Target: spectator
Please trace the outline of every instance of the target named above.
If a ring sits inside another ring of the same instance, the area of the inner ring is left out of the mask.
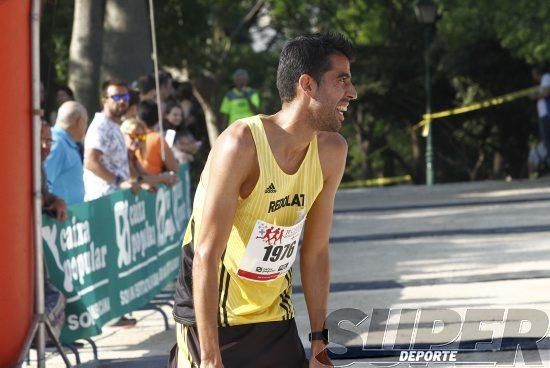
[[[124,115],[124,120],[128,119],[135,118],[137,117],[137,113],[140,100],[140,96],[139,91],[131,89],[129,89],[129,92],[130,96],[128,109]]]
[[[180,84],[175,95],[176,100],[178,101],[182,109],[183,115],[183,121],[185,126],[193,135],[196,139],[204,141],[208,139],[203,113],[193,94],[193,88],[190,82],[185,82]]]
[[[69,101],[73,101],[75,100],[74,95],[74,91],[73,93],[72,89],[65,85],[61,85],[63,86],[59,86],[56,90],[56,108],[50,114],[50,123],[54,124],[57,120],[57,111],[63,103]]]
[[[139,78],[138,81],[139,97],[140,101],[144,101],[148,100],[152,101],[156,101],[156,94],[155,79],[151,75],[146,75]]]
[[[47,182],[47,175],[44,169],[44,161],[49,154],[53,142],[50,127],[47,123],[43,121],[41,127],[41,162],[42,160],[41,172],[42,212],[48,216],[52,217],[61,222],[66,221],[68,217],[67,212],[67,205],[62,199],[49,192]],[[65,319],[65,311],[66,300],[62,293],[49,281],[49,276],[46,264],[44,264],[45,269],[44,288],[44,293],[45,311],[53,332],[58,339],[63,326]],[[52,346],[52,340],[49,336],[46,342],[47,347]]]
[[[40,82],[40,90],[39,94],[40,102],[40,116],[42,120],[42,122],[46,122],[45,105],[46,105],[45,100],[45,87],[43,82],[41,80]]]
[[[234,88],[227,92],[223,100],[219,111],[224,114],[222,122],[224,126],[232,124],[235,121],[239,119],[259,114],[260,99],[257,91],[247,86],[249,81],[249,76],[247,71],[243,69],[237,69],[233,75]]]
[[[174,97],[173,79],[171,73],[164,71],[159,71],[159,92],[162,104],[164,105],[170,100]]]
[[[532,75],[535,82],[540,84],[539,90],[533,97],[537,99],[537,108],[539,120],[539,130],[540,138],[545,147],[547,152],[550,151],[550,74],[547,67],[543,66],[537,66],[532,69]],[[546,157],[547,164],[550,165],[550,158]]]
[[[542,142],[539,142],[531,148],[529,152],[528,159],[528,175],[529,179],[534,179],[538,177],[540,173],[546,169],[545,164],[547,157],[548,152]]]
[[[127,152],[123,136],[120,130],[121,118],[127,111],[130,97],[126,83],[114,80],[103,83],[102,94],[103,111],[95,115],[86,135],[85,142],[84,176],[85,194],[85,200],[89,201],[114,192],[120,188],[130,188],[135,191],[140,187],[130,177]]]
[[[42,200],[42,211],[49,216],[56,218],[57,221],[67,221],[67,207],[64,201],[48,191],[47,178],[42,165],[42,182],[41,186]],[[41,128],[41,160],[44,161],[49,154],[53,142],[50,128],[47,123],[43,122]]]
[[[193,93],[193,87],[191,83],[187,82],[183,82],[178,86],[176,96],[177,100],[182,108],[183,114],[183,122],[186,130],[191,133],[195,140],[203,142],[201,148],[193,156],[193,161],[190,165],[190,172],[192,192],[196,188],[202,171],[206,162],[210,149],[210,143],[203,111]]]
[[[62,104],[58,111],[56,123],[52,130],[53,136],[53,145],[44,165],[48,180],[48,186],[50,191],[57,196],[61,198],[69,205],[84,202],[83,166],[77,142],[82,141],[85,135],[87,126],[88,116],[86,109],[80,103],[73,101],[69,101]]]
[[[147,136],[147,127],[142,121],[136,118],[132,118],[124,121],[121,126],[121,130],[123,134],[128,151],[128,155],[130,170],[135,172],[139,182],[142,184],[142,188],[148,190],[154,190],[154,186],[158,184],[172,185],[178,180],[177,176],[171,173],[162,173],[158,175],[149,175],[141,165],[138,160],[138,151],[144,156],[146,138]]]
[[[138,113],[138,118],[146,124],[147,128],[147,132],[145,153],[143,156],[140,151],[136,152],[138,160],[144,169],[150,174],[154,175],[159,174],[164,171],[171,171],[177,174],[179,169],[179,165],[172,151],[164,139],[155,129],[158,122],[158,108],[155,102],[149,101],[142,101],[139,106]],[[161,150],[164,145],[165,160],[162,159]]]
[[[202,145],[202,141],[196,139],[191,132],[187,128],[182,107],[176,102],[167,103],[165,118],[165,129],[173,129],[176,133],[172,150],[173,148],[174,155],[179,163],[192,162],[194,161],[194,156],[200,149]]]

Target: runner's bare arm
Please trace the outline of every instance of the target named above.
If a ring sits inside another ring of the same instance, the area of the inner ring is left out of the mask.
[[[236,124],[222,134],[217,141],[207,163],[206,175],[206,200],[203,211],[200,234],[196,243],[193,265],[193,295],[201,353],[201,367],[221,367],[221,357],[218,340],[217,319],[218,291],[218,267],[229,237],[237,205],[240,190],[249,174],[255,151],[251,134],[246,126]]]
[[[347,151],[347,144],[342,136],[335,133],[320,133],[319,148],[320,159],[323,171],[324,185],[308,214],[304,234],[303,245],[301,249],[300,264],[301,278],[310,321],[311,331],[322,331],[326,316],[329,288],[329,240],[332,222],[335,195],[344,171]],[[325,349],[322,342],[317,341],[312,344],[312,357]]]

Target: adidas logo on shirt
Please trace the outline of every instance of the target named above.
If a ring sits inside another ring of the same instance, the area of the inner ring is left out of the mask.
[[[272,183],[266,188],[265,193],[275,193],[277,192],[273,183]]]

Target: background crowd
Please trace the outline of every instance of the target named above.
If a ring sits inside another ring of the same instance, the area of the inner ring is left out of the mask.
[[[135,192],[141,189],[155,191],[158,184],[173,185],[176,181],[180,164],[189,163],[194,174],[201,170],[208,153],[209,145],[201,109],[194,98],[191,85],[174,81],[169,73],[162,71],[159,75],[160,112],[163,128],[161,133],[154,76],[150,75],[143,76],[129,85],[120,80],[110,80],[103,83],[101,95],[101,111],[95,113],[88,126],[89,114],[85,107],[75,99],[72,90],[66,86],[59,86],[56,90],[56,107],[44,117],[41,138],[43,169],[43,210],[61,220],[66,219],[66,206],[96,199],[120,189],[130,189]],[[47,97],[42,94],[42,102]],[[197,175],[191,175],[195,180]]]
[[[170,186],[177,182],[180,165],[189,162],[195,183],[207,157],[209,146],[201,110],[193,97],[191,84],[175,82],[168,72],[160,72],[159,79],[160,114],[157,102],[155,77],[148,75],[141,77],[130,86],[123,81],[111,79],[103,83],[101,93],[101,110],[95,113],[88,126],[89,114],[85,107],[75,99],[72,91],[67,85],[56,88],[56,106],[43,120],[41,132],[42,185],[43,212],[59,221],[67,221],[67,206],[93,200],[122,189],[129,189],[136,193],[140,190],[156,191],[158,185],[162,184]],[[136,324],[135,319],[123,317],[114,325],[129,326]],[[45,100],[43,85],[41,99]],[[160,115],[163,119],[162,124],[158,123]]]

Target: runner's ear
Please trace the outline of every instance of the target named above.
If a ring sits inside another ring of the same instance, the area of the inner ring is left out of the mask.
[[[309,97],[312,97],[312,94],[316,91],[317,85],[317,84],[314,78],[307,74],[302,74],[299,79],[298,84],[298,90],[302,90],[304,94],[305,94]]]

